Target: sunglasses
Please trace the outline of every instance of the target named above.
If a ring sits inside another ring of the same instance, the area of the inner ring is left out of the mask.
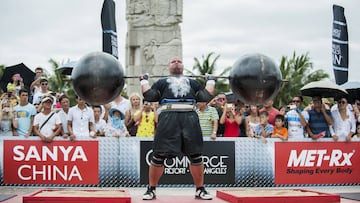
[[[44,85],[48,85],[48,83],[41,83],[41,85],[46,86]]]
[[[219,98],[216,100],[220,101],[224,101],[226,99],[224,98]]]
[[[298,100],[292,100],[292,102],[296,103],[300,103],[302,101]]]
[[[347,102],[343,100],[337,102],[340,104],[346,104]]]

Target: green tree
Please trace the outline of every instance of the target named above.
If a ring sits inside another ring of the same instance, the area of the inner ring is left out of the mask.
[[[50,86],[50,90],[54,92],[60,93],[64,93],[69,97],[71,105],[75,105],[75,93],[71,82],[66,75],[61,74],[58,69],[59,65],[60,64],[53,59],[49,59],[48,63],[49,62],[51,64],[52,68],[52,72],[48,78]]]
[[[5,66],[4,65],[0,65],[0,78],[1,78],[4,72],[5,68]],[[0,93],[3,93],[3,91],[0,87]]]
[[[219,76],[224,76],[229,73],[231,67],[228,67],[224,69],[218,74],[217,75],[216,63],[220,56],[221,55],[216,55],[214,59],[213,57],[215,53],[213,52],[212,52],[206,55],[207,56],[202,55],[202,59],[200,61],[198,58],[194,57],[195,64],[193,66],[192,70],[185,70],[188,72],[192,75],[200,75],[211,74]],[[215,95],[216,95],[221,92],[227,92],[229,91],[229,87],[227,79],[222,79],[218,78],[216,82],[216,86]],[[197,80],[203,85],[205,85],[205,78],[198,78],[195,80]]]
[[[301,95],[300,89],[306,84],[310,82],[317,81],[321,80],[325,78],[329,78],[329,75],[320,69],[312,72],[313,66],[307,53],[297,57],[295,51],[290,59],[286,56],[282,56],[280,65],[280,69],[282,74],[283,79],[287,81],[282,83],[280,90],[278,94],[274,100],[274,106],[279,108],[284,105],[285,105],[291,100],[293,96],[297,95]],[[311,98],[304,97],[305,101],[304,104],[307,105]]]

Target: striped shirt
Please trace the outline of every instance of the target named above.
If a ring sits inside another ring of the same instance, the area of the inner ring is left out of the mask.
[[[196,111],[198,115],[201,128],[203,136],[211,136],[211,135],[213,131],[214,122],[215,120],[217,121],[219,120],[219,116],[215,107],[207,106],[204,112],[201,112],[198,108]]]
[[[268,133],[273,134],[274,130],[274,129],[273,125],[272,125],[268,123],[265,127],[264,130],[267,134]],[[259,124],[255,126],[254,131],[258,136],[263,136],[262,133],[261,128],[261,124]]]
[[[331,137],[329,131],[329,126],[322,112],[318,112],[313,109],[308,112],[309,114],[309,121],[308,121],[310,129],[313,134],[317,134],[322,132],[325,131],[325,137]],[[326,110],[326,114],[328,114],[331,118],[331,114],[330,110]]]

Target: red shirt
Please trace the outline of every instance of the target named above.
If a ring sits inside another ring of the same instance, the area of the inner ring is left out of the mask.
[[[224,137],[239,137],[240,135],[240,129],[238,124],[237,124],[235,120],[234,119],[231,123],[227,118],[225,118],[224,129],[225,129],[224,132]]]
[[[275,125],[275,119],[276,115],[282,114],[275,108],[273,108],[269,111],[268,112],[269,116],[268,117],[268,123],[272,125]],[[260,109],[259,112],[262,112],[267,110],[264,108]]]

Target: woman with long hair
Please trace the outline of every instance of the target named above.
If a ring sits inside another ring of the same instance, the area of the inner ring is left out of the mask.
[[[125,113],[125,124],[127,128],[130,135],[131,136],[136,136],[137,131],[139,123],[134,119],[135,117],[134,115],[139,113],[142,109],[141,104],[141,98],[139,93],[132,93],[129,98],[131,104],[131,108]]]
[[[224,124],[224,137],[239,137],[240,135],[240,129],[239,127],[242,121],[242,119],[241,115],[236,113],[235,110],[235,106],[232,104],[227,104],[224,106],[224,110],[220,119],[220,124]]]
[[[258,107],[255,105],[251,105],[250,108],[250,113],[245,119],[245,123],[246,133],[248,137],[253,137],[254,135],[254,129],[256,125],[260,124],[260,120],[259,111]]]

